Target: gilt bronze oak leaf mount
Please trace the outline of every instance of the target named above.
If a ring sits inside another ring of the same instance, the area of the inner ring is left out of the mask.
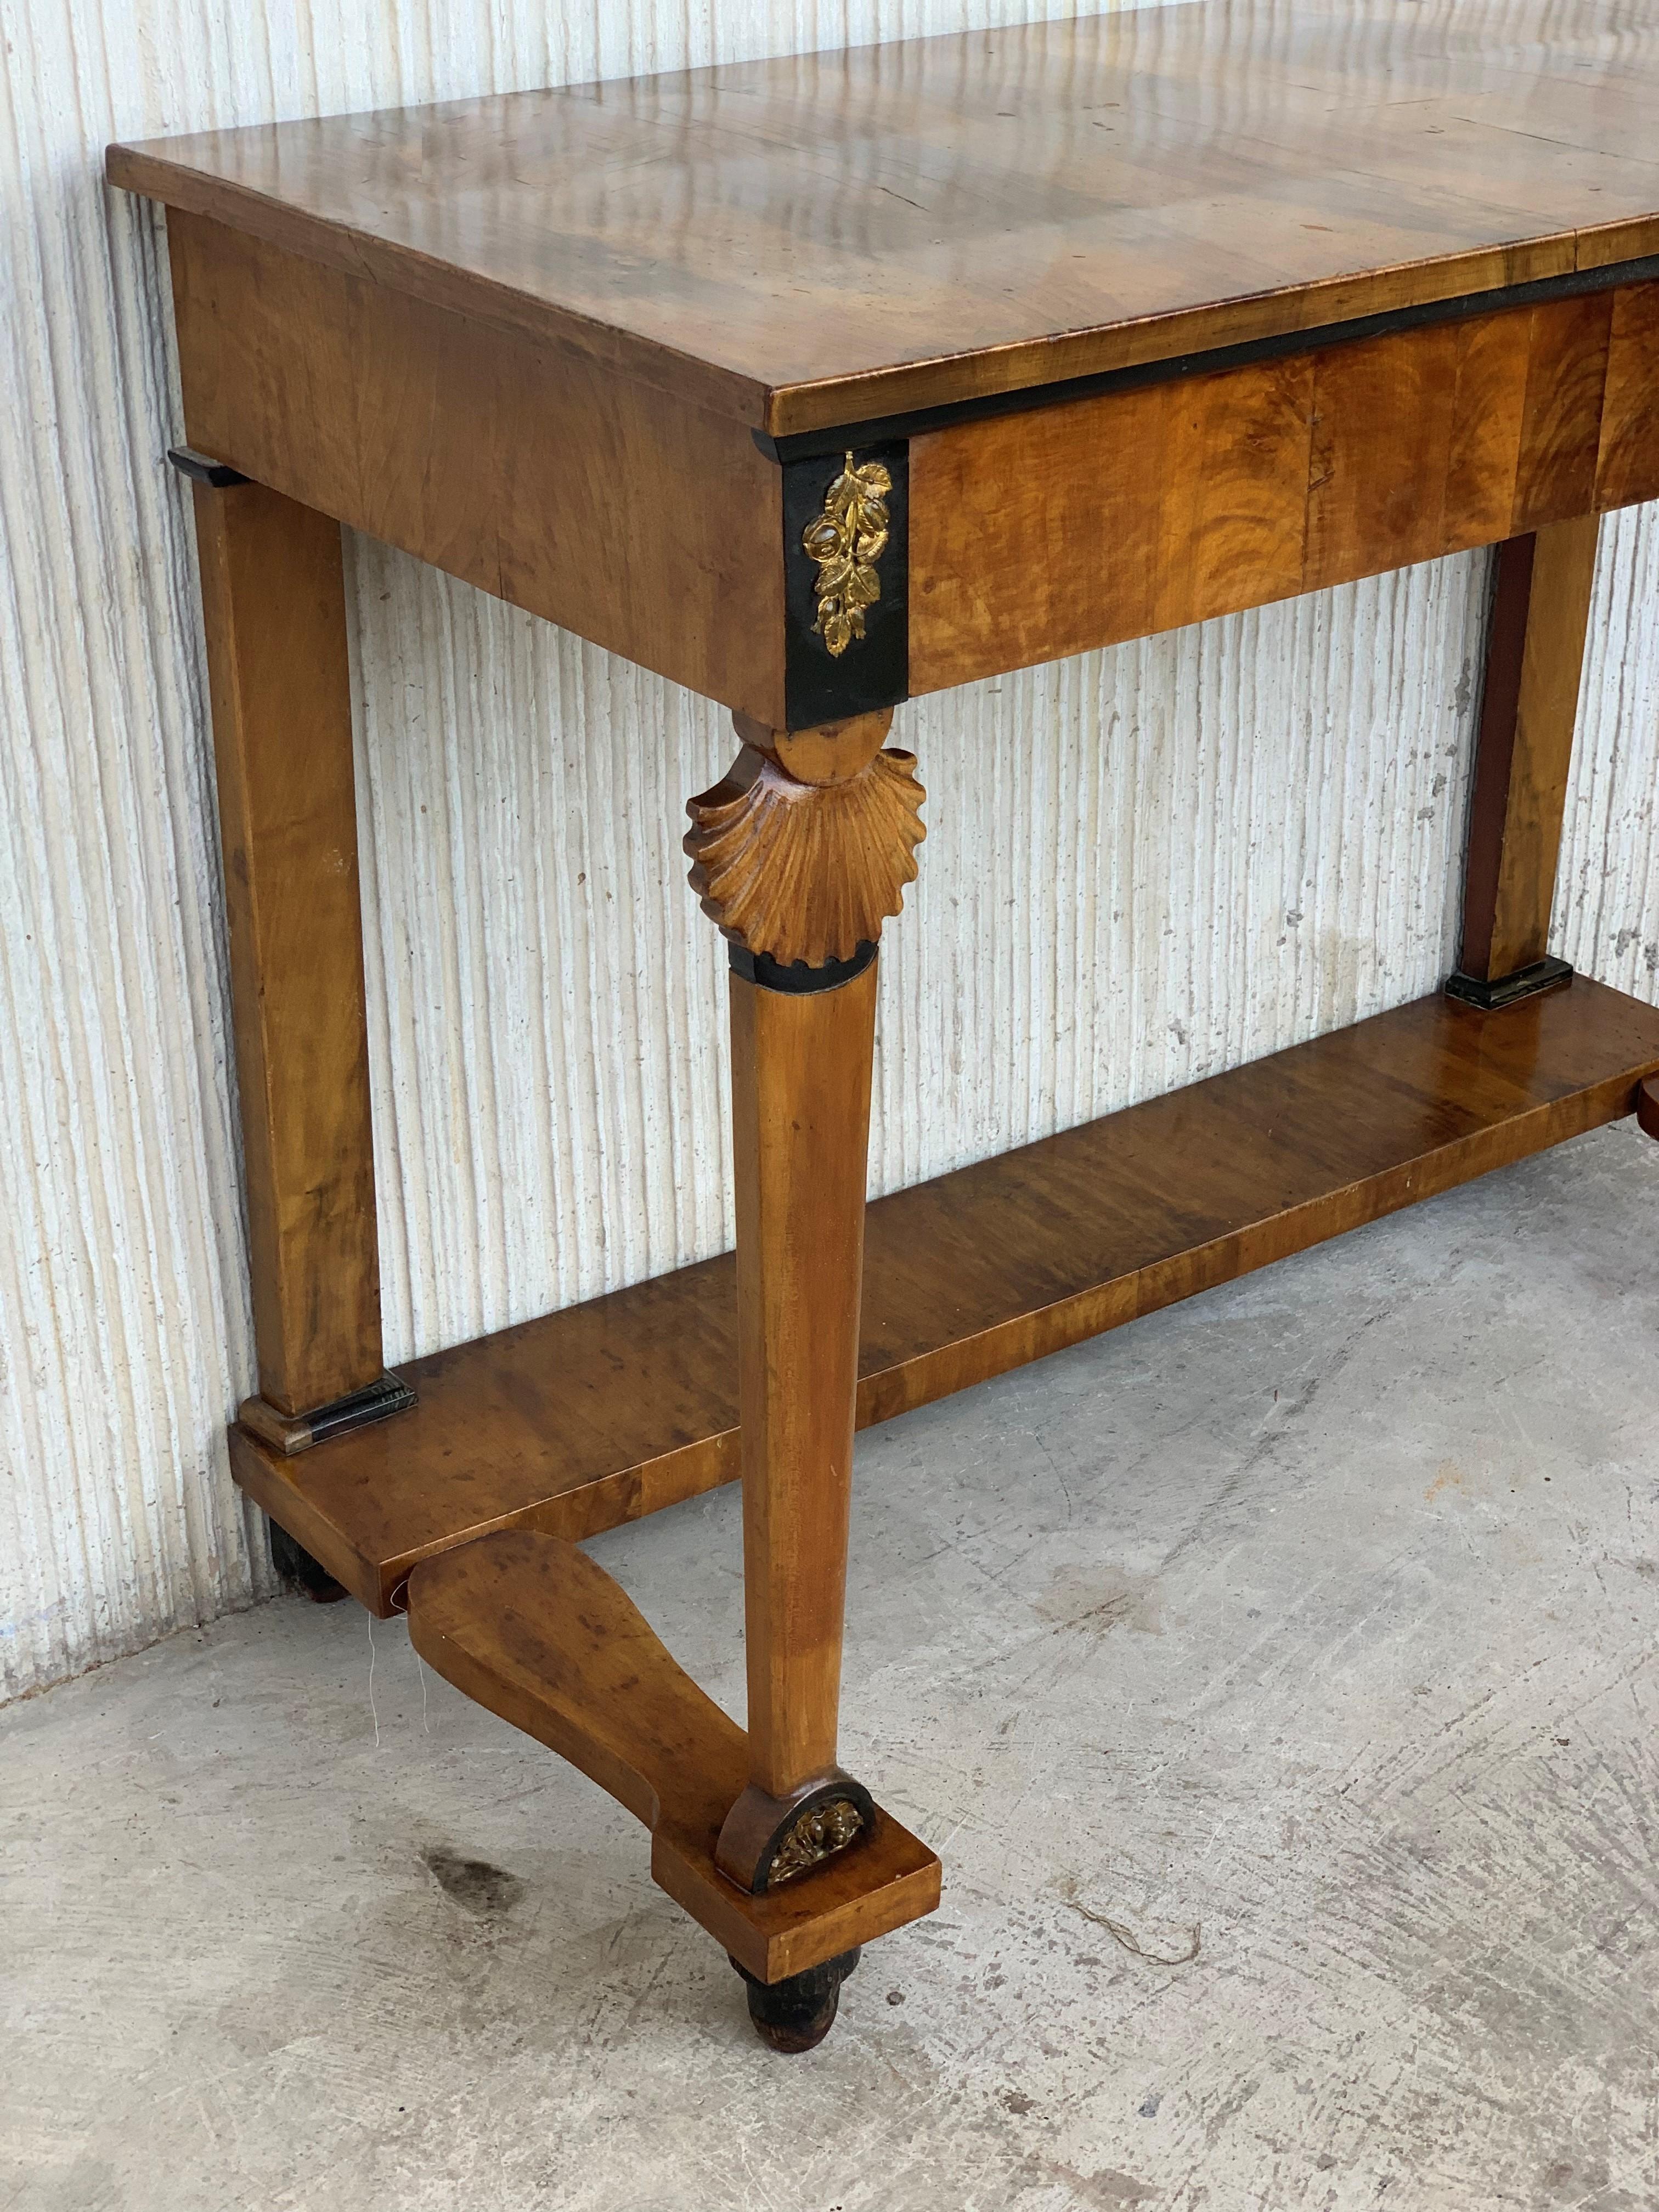
[[[817,607],[814,628],[822,635],[831,657],[840,657],[854,637],[864,638],[866,611],[879,601],[880,584],[876,565],[889,540],[890,521],[886,498],[892,487],[889,470],[877,460],[857,465],[849,449],[841,471],[829,487],[821,512],[808,525],[802,537],[803,548],[820,568],[815,587]]]

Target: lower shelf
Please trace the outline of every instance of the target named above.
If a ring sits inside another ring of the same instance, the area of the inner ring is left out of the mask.
[[[864,1426],[976,1383],[1632,1112],[1642,1079],[1659,1071],[1659,1010],[1581,978],[1559,990],[1490,1014],[1436,996],[877,1202],[868,1209],[859,1418]],[[415,1409],[285,1458],[239,1425],[230,1432],[236,1480],[349,1589],[383,1618],[416,1563],[496,1529],[520,1525],[577,1540],[730,1480],[738,1474],[734,1263],[728,1255],[410,1364],[400,1370],[417,1395]]]

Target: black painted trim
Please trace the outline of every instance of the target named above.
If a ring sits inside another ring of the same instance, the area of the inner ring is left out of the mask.
[[[301,1416],[309,1425],[313,1446],[331,1437],[385,1419],[414,1407],[417,1398],[410,1387],[389,1370],[371,1385]]]
[[[1457,971],[1444,985],[1445,995],[1483,1012],[1495,1012],[1572,981],[1575,972],[1571,964],[1558,958],[1549,957],[1504,976],[1489,981]]]
[[[1361,318],[1122,368],[825,428],[773,437],[757,429],[752,434],[763,452],[787,467],[802,459],[909,437],[971,420],[1033,410],[1072,400],[1219,371],[1407,330],[1617,289],[1622,285],[1659,279],[1659,255],[1383,312]]]
[[[313,1603],[332,1603],[347,1598],[349,1594],[307,1550],[275,1520],[268,1518],[267,1524],[272,1565],[279,1578],[297,1587]]]
[[[878,945],[872,941],[861,942],[851,959],[811,966],[803,961],[787,965],[732,943],[728,947],[731,970],[748,982],[784,994],[807,995],[835,989],[860,975],[877,957]]]
[[[215,489],[226,489],[247,483],[252,480],[228,465],[215,460],[187,447],[168,449],[167,459],[176,471],[193,482]]]
[[[839,440],[824,453],[783,465],[782,501],[785,595],[785,706],[787,727],[801,731],[896,705],[908,696],[908,444],[862,437]],[[866,635],[853,639],[839,656],[833,656],[816,627],[818,566],[803,549],[802,534],[821,512],[829,487],[839,475],[849,449],[856,464],[880,461],[892,479],[887,499],[890,540],[876,564],[881,597],[866,613]]]

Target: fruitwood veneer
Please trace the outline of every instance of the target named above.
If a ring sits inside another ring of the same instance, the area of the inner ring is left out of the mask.
[[[594,366],[780,436],[970,399],[1598,268],[1659,252],[1653,140],[1654,37],[1617,0],[1206,0],[1051,23],[419,107],[222,131],[111,149],[112,180],[474,323],[574,350]]]
[[[1654,339],[1657,283],[1376,336],[1372,337],[930,431],[913,440],[909,457],[910,689],[920,694],[1590,517],[1609,507],[1659,496],[1659,346]],[[1585,604],[1571,591],[1560,621],[1582,638]]]
[[[858,1419],[866,1426],[1058,1350],[1634,1110],[1638,1081],[1659,1070],[1659,1012],[1581,978],[1567,988],[1490,1016],[1432,998],[876,1202],[867,1209]],[[416,1559],[515,1522],[576,1540],[732,1480],[738,1473],[735,1274],[728,1255],[408,1364],[419,1403],[412,1413],[286,1460],[240,1429],[232,1431],[236,1478],[369,1607],[385,1616]]]
[[[198,539],[216,745],[219,822],[223,854],[259,1389],[277,1415],[295,1415],[375,1383],[382,1370],[378,1238],[372,1148],[349,684],[339,531],[321,514],[259,485],[241,485],[232,498],[205,489],[197,493]]]
[[[781,507],[779,474],[741,424],[616,374],[557,341],[481,325],[422,298],[177,210],[167,226],[187,438],[192,446],[307,504],[733,708],[783,722]],[[720,496],[690,495],[713,483]]]

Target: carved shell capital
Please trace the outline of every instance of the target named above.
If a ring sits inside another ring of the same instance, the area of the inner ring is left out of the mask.
[[[879,751],[858,775],[828,786],[799,783],[760,751],[747,747],[724,781],[687,803],[693,826],[684,841],[693,887],[706,911],[731,940],[787,966],[801,961],[813,966],[852,958],[860,944],[878,940],[883,920],[901,910],[903,887],[918,874],[915,849],[926,835],[919,813],[927,794],[915,775],[915,756],[897,750]]]

